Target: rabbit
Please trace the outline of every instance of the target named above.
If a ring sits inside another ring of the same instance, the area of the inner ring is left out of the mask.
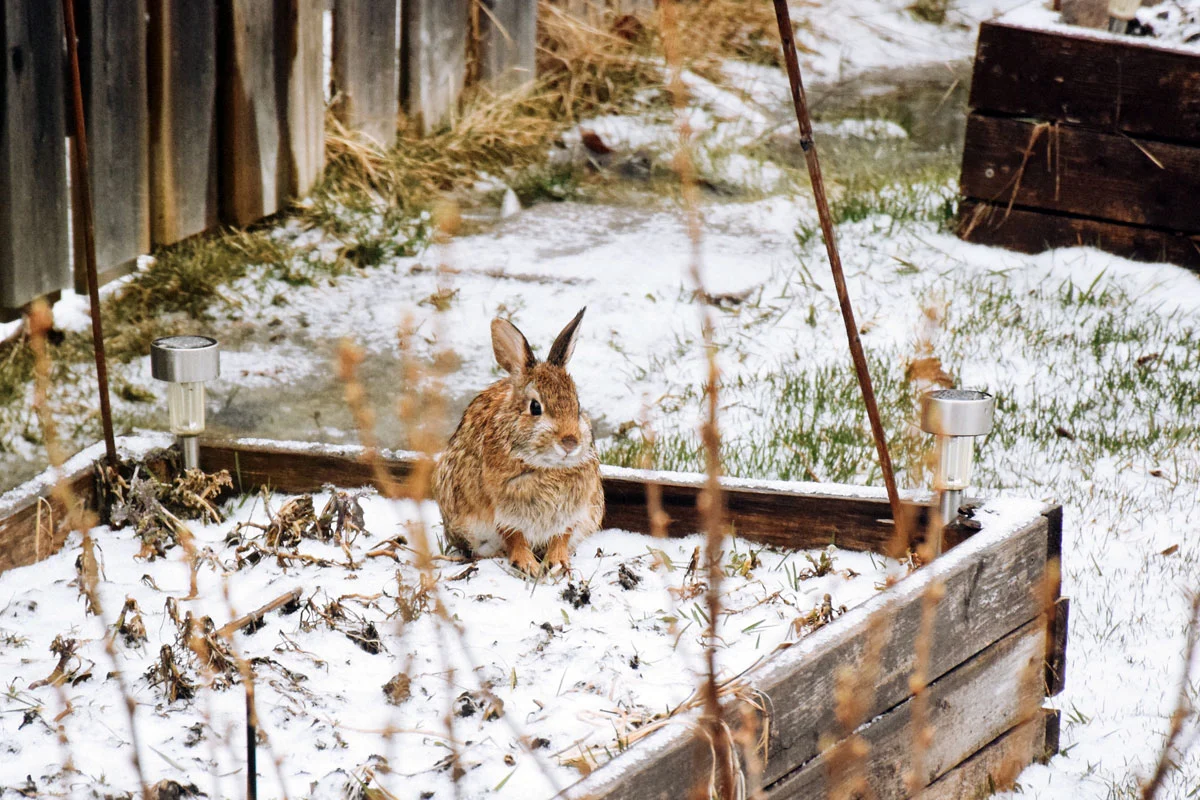
[[[491,324],[492,345],[497,362],[509,375],[488,387],[472,400],[437,464],[434,477],[434,497],[441,511],[448,543],[476,558],[503,554],[515,568],[531,576],[557,569],[568,572],[573,547],[599,529],[604,512],[604,498],[590,421],[580,410],[575,383],[565,369],[575,347],[584,307],[557,336],[544,363],[538,361],[523,334],[511,322],[496,317]]]

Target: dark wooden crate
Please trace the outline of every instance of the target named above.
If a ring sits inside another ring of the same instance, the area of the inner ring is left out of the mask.
[[[995,21],[981,25],[970,99],[971,112],[964,145],[958,233],[966,240],[1032,253],[1055,247],[1090,245],[1127,257],[1150,261],[1167,261],[1200,270],[1200,149],[1200,54],[1159,46],[1145,39],[1109,36],[1084,29],[1073,32],[1030,29]]]
[[[916,702],[910,685],[926,593],[937,585],[945,591],[933,620],[924,709],[935,734],[924,754],[921,781],[931,798],[972,797],[1011,780],[1020,767],[1057,751],[1057,713],[1042,709],[1043,698],[1062,690],[1065,660],[1067,603],[1058,586],[1062,511],[1055,506],[1036,511],[1006,529],[987,528],[952,545],[941,558],[739,676],[760,701],[750,706],[733,699],[725,705],[731,724],[769,731],[761,757],[765,796],[774,799],[823,796],[828,788],[830,747],[837,734],[836,683],[840,668],[862,669],[869,638],[880,635],[875,679],[857,734],[869,747],[863,771],[879,800],[908,796],[904,778],[911,767]],[[728,480],[724,488],[730,522],[741,537],[781,547],[811,548],[833,543],[851,550],[883,552],[895,536],[885,498],[841,496],[826,490]],[[326,485],[359,486],[372,483],[374,474],[359,448],[255,441],[202,443],[201,462],[206,470],[229,469],[238,491],[250,492],[264,486],[287,492],[315,491]],[[694,716],[674,719],[564,792],[570,798],[677,798],[712,767],[709,747],[696,745]],[[65,541],[65,508],[45,476],[7,495],[0,511],[0,572],[49,555]],[[698,529],[697,503],[703,476],[653,476],[638,471],[605,469],[606,524],[641,532],[649,529],[645,505],[646,485],[661,484],[672,535],[685,535]],[[85,456],[61,478],[79,500],[94,506],[93,467]],[[414,468],[413,456],[385,455],[388,478],[402,481]]]

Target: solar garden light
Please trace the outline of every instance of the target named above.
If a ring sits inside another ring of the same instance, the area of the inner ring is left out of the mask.
[[[151,344],[151,371],[154,378],[168,383],[167,400],[171,432],[176,435],[182,454],[185,469],[199,468],[199,446],[197,437],[205,430],[205,382],[219,377],[219,342],[211,337],[195,335],[184,335],[158,338]]]
[[[931,391],[922,395],[920,426],[925,432],[937,435],[938,447],[934,487],[938,494],[939,524],[935,526],[935,551],[940,552],[942,526],[955,520],[965,490],[970,482],[974,453],[974,437],[988,434],[992,429],[995,404],[994,397],[982,391],[947,389]]]

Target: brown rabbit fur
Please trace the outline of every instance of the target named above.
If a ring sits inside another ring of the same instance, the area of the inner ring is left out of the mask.
[[[515,567],[530,575],[557,568],[567,571],[573,546],[599,529],[604,510],[604,499],[590,422],[580,409],[575,384],[566,370],[585,308],[564,328],[553,344],[546,362],[538,362],[523,334],[507,320],[494,319],[491,326],[493,349],[498,363],[509,375],[486,388],[469,405],[436,468],[433,492],[441,511],[448,543],[478,558],[504,554]]]

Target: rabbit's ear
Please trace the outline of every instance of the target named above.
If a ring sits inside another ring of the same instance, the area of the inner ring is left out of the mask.
[[[537,361],[530,346],[522,333],[509,321],[497,318],[491,322],[492,339],[494,354],[499,365],[511,375],[519,375],[535,366]]]
[[[579,325],[586,310],[585,306],[559,334],[552,346],[547,360],[549,364],[564,368],[571,357],[575,347]]]

